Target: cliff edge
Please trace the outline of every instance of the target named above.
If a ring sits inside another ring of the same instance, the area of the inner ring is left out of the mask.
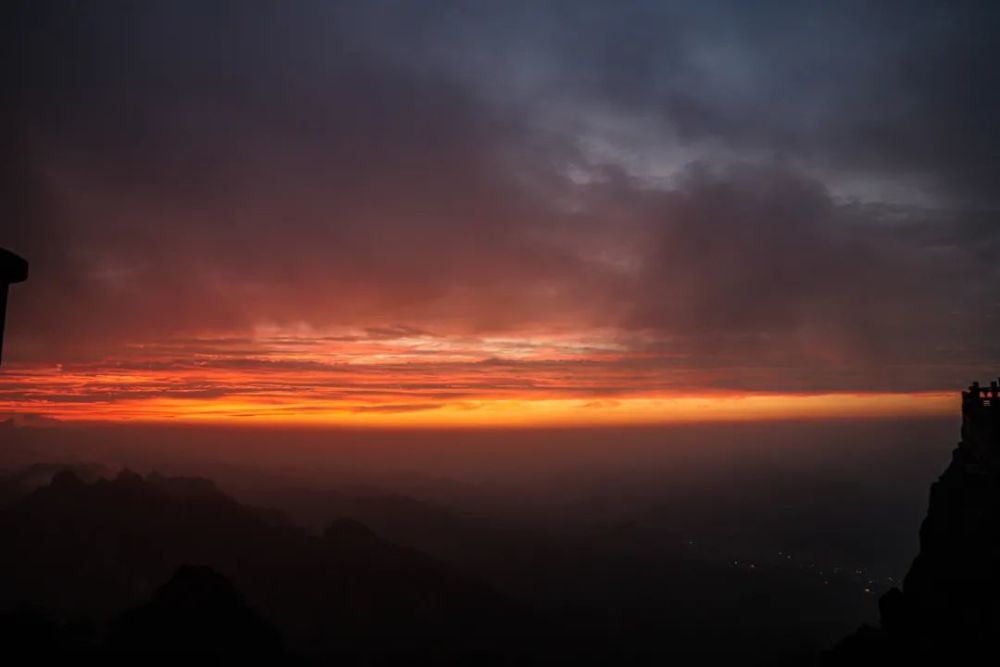
[[[980,655],[995,649],[1000,632],[1000,389],[995,381],[985,388],[974,382],[962,395],[962,438],[948,467],[931,487],[928,511],[920,530],[920,550],[903,582],[902,589],[891,589],[879,600],[880,628],[865,627],[841,642],[824,657],[824,665],[893,664]]]

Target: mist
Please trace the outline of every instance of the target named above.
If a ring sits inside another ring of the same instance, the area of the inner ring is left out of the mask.
[[[108,469],[205,477],[218,481],[223,489],[252,499],[254,492],[289,487],[322,490],[350,488],[405,495],[461,511],[485,512],[527,523],[578,526],[625,523],[657,510],[671,526],[684,525],[691,535],[723,533],[737,526],[761,540],[763,526],[776,553],[807,536],[817,553],[832,552],[898,577],[913,551],[919,519],[926,508],[927,483],[946,461],[959,429],[956,419],[817,421],[678,425],[654,427],[563,429],[451,429],[441,430],[123,426],[5,429],[2,462],[7,469],[31,463],[96,464]],[[890,527],[869,534],[876,524]]]

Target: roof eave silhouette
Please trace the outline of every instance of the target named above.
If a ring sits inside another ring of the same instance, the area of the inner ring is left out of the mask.
[[[17,255],[0,247],[0,363],[2,363],[2,358],[8,290],[11,284],[23,282],[28,279],[28,262]]]

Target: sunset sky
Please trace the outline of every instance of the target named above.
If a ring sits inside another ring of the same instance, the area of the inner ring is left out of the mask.
[[[39,0],[5,5],[0,28],[3,76],[0,243],[31,261],[30,282],[12,287],[0,388],[0,415],[78,421],[176,421],[393,426],[562,425],[954,414],[960,387],[995,375],[1000,363],[1000,79],[990,3],[871,2],[621,2],[295,1],[49,3]]]

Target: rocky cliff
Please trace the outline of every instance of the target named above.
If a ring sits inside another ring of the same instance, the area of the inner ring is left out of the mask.
[[[974,383],[963,395],[962,438],[948,466],[931,488],[928,511],[920,530],[920,549],[900,589],[889,590],[880,600],[880,628],[863,628],[845,640],[826,656],[826,664],[896,664],[900,661],[924,662],[930,659],[952,659],[964,655],[982,655],[994,647],[1000,635],[1000,427],[1000,391],[995,381],[988,389]]]

